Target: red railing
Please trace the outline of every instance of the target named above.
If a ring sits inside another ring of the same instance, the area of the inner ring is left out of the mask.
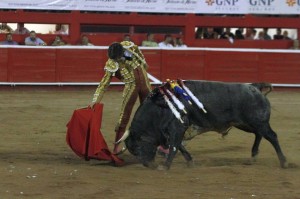
[[[300,84],[300,51],[286,50],[273,50],[237,49],[209,49],[197,48],[182,50],[171,50],[151,49],[141,48],[150,67],[149,73],[158,79],[164,81],[168,78],[173,79],[179,78],[186,79],[193,79],[216,80],[231,82],[256,82],[265,81],[273,83],[288,84]],[[107,48],[96,47],[86,48],[80,47],[76,48],[68,47],[21,47],[5,48],[0,48],[0,82],[4,83],[25,82],[83,82],[99,82],[104,73],[103,67],[107,59]]]

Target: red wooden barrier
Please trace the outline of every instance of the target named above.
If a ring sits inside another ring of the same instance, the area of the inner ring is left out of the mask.
[[[204,69],[204,65],[205,55],[204,51],[195,51],[175,50],[162,50],[162,73],[161,77],[164,82],[166,78],[173,79],[179,78],[183,79],[205,79]]]
[[[56,82],[55,74],[56,76],[56,65],[55,61],[56,57],[55,49],[30,48],[8,48],[9,54],[9,59],[7,60],[8,72],[8,81],[11,82]]]
[[[148,72],[154,76],[155,77],[160,79],[162,74],[162,55],[160,50],[142,50],[143,53],[149,66],[149,68]]]
[[[2,48],[0,48],[0,82],[7,82],[8,80],[7,74],[8,72],[7,62],[8,60],[8,49]]]
[[[261,71],[261,80],[268,81],[268,82],[285,83],[293,84],[294,83],[300,83],[300,53],[265,53],[259,55],[260,65],[263,69],[263,71]]]
[[[63,82],[98,82],[104,73],[103,67],[104,67],[107,58],[106,54],[106,50],[98,49],[87,49],[83,50],[73,49],[56,49],[56,58],[57,76],[56,81]]]
[[[256,82],[265,81],[273,83],[290,84],[300,84],[300,52],[291,50],[289,51],[277,51],[247,50],[239,51],[232,49],[191,49],[169,50],[148,48],[141,48],[149,65],[149,73],[162,81],[168,78],[173,79],[179,78],[186,79],[201,79],[232,82]],[[78,49],[65,47],[43,47],[21,48],[18,47],[14,48],[0,48],[0,82],[67,82],[99,82],[104,73],[103,68],[107,59],[107,47],[95,48],[91,47],[83,48],[78,47]]]
[[[215,51],[207,51],[205,55],[205,64],[207,68],[208,72],[207,79],[212,80],[216,80],[238,82],[255,82],[259,81],[259,61],[257,52],[237,52]]]

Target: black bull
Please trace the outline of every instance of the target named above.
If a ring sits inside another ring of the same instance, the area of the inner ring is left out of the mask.
[[[281,150],[276,134],[271,128],[269,123],[270,115],[270,104],[266,96],[262,93],[262,89],[269,87],[271,89],[271,85],[263,83],[245,84],[202,81],[185,81],[184,83],[203,104],[207,112],[206,114],[194,104],[190,105],[183,98],[179,98],[186,108],[187,114],[183,114],[184,125],[177,119],[166,104],[162,95],[157,88],[153,90],[151,94],[139,107],[135,114],[129,129],[130,134],[125,141],[126,146],[131,154],[135,155],[145,167],[156,168],[157,166],[154,161],[158,145],[168,146],[170,151],[168,156],[163,166],[164,169],[169,169],[173,159],[179,149],[188,163],[192,162],[192,158],[182,144],[182,140],[187,129],[191,126],[199,134],[210,131],[215,131],[224,134],[233,126],[244,131],[254,133],[255,139],[252,149],[252,158],[258,154],[260,141],[263,137],[269,141],[273,146],[278,156],[281,167],[286,167],[286,159]]]

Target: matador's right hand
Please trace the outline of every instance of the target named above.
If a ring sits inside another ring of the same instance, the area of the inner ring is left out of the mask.
[[[93,109],[96,103],[97,102],[91,102],[89,106],[89,107]]]

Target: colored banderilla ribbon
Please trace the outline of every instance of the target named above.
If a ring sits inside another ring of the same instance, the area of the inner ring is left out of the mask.
[[[184,85],[182,85],[182,87],[188,94],[200,109],[202,109],[204,113],[208,113],[207,112],[204,107],[202,103],[196,98],[198,97],[194,97],[196,96]]]
[[[160,87],[159,89],[160,91],[163,96],[164,99],[171,110],[172,112],[178,120],[180,120],[181,123],[184,123],[182,119],[180,114],[173,105],[168,98],[166,94],[165,95],[163,91]]]
[[[177,105],[178,109],[179,109],[185,113],[186,115],[187,113],[183,104],[183,103],[178,100],[176,96],[171,93],[173,92],[170,92],[167,88],[166,90],[167,94],[168,94],[176,105]]]

